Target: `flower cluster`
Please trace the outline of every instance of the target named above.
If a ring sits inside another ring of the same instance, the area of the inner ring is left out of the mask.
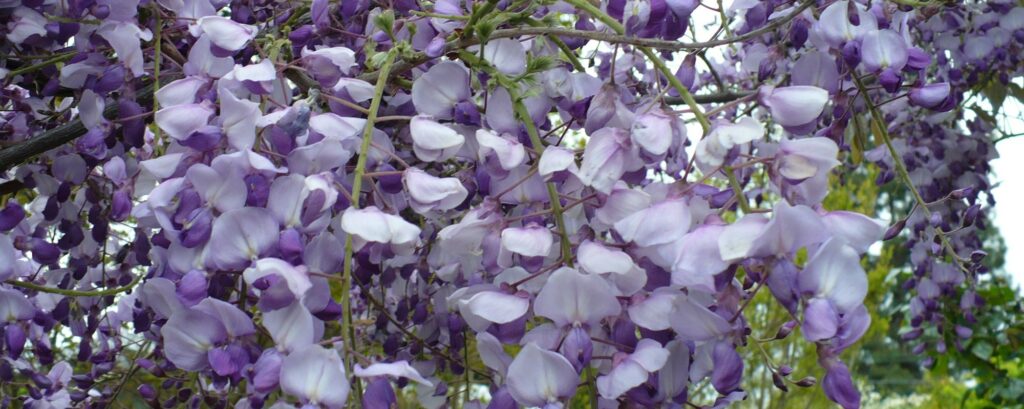
[[[678,407],[701,398],[718,408],[744,398],[742,348],[796,331],[818,351],[824,394],[845,408],[859,407],[860,396],[841,354],[869,329],[868,280],[860,259],[877,242],[911,225],[915,327],[927,320],[944,326],[940,299],[956,297],[967,312],[977,304],[975,293],[962,287],[984,269],[975,225],[985,223],[978,203],[993,152],[978,121],[968,132],[955,130],[961,91],[997,68],[984,56],[997,51],[1018,72],[1024,9],[1007,2],[938,11],[878,1],[736,1],[723,15],[724,39],[688,44],[684,36],[699,2],[663,0],[559,1],[372,1],[73,0],[0,3],[6,58],[0,124],[3,206],[0,210],[0,393],[30,407],[103,406],[130,392],[155,405],[262,407],[391,407],[410,397],[426,408],[469,402],[471,392],[489,391],[489,408],[560,407],[579,394],[598,406]],[[869,215],[822,206],[836,177],[860,171],[862,156],[882,169],[879,184],[896,180],[921,204],[887,233],[888,223]],[[744,311],[763,287],[792,318],[780,328],[751,328]],[[779,367],[775,384],[809,387],[817,381]],[[715,51],[720,59],[698,69],[696,53],[684,56],[679,50]],[[133,391],[121,390],[135,377],[145,380]],[[705,383],[715,392],[690,395]]]

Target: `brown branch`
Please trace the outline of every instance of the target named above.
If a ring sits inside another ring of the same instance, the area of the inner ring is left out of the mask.
[[[21,142],[0,151],[0,174],[39,155],[68,143],[83,135],[88,131],[79,118],[68,123],[43,132],[32,138]],[[154,94],[154,85],[150,83],[136,93],[137,97],[136,101],[142,106],[151,106]],[[107,118],[115,118],[118,114],[119,109],[117,103],[108,103],[103,115]]]
[[[15,193],[19,191],[26,186],[19,180],[14,179],[6,182],[0,183],[0,196]]]
[[[719,103],[725,103],[748,97],[753,94],[750,92],[730,92],[724,92],[701,95],[693,95],[696,102],[700,104]],[[681,97],[666,97],[664,99],[667,104],[676,105],[685,104]]]

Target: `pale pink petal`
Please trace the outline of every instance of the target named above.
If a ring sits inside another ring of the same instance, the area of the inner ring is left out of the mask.
[[[163,86],[155,94],[160,106],[164,107],[168,107],[185,104],[191,104],[195,102],[199,91],[209,84],[209,80],[198,76],[191,76],[174,81]]]
[[[441,124],[425,116],[421,115],[413,118],[410,122],[410,134],[414,144],[414,152],[419,159],[426,161],[443,161],[453,157],[465,141],[464,136],[450,127]]]
[[[867,276],[860,263],[860,258],[854,249],[842,243],[841,239],[831,239],[821,246],[812,256],[798,276],[800,290],[830,300],[840,313],[846,313],[853,310],[862,304],[868,290],[868,283]]]
[[[529,257],[535,257],[546,256],[550,253],[553,242],[553,235],[546,227],[533,224],[522,227],[512,227],[504,229],[501,234],[501,244],[504,249],[514,253]]]
[[[690,341],[708,341],[722,336],[729,332],[731,328],[729,323],[719,315],[713,312],[690,296],[676,296],[674,305],[675,309],[671,319],[671,325],[673,329],[682,339]]]
[[[170,137],[179,141],[185,140],[191,133],[208,124],[210,116],[215,112],[210,106],[203,104],[183,104],[164,108],[156,112],[155,117],[156,124]]]
[[[628,274],[635,266],[631,257],[621,250],[613,249],[592,241],[587,240],[579,245],[577,256],[580,266],[583,270],[593,274],[603,274],[607,273],[622,274]]]
[[[217,16],[207,16],[199,18],[196,22],[199,30],[209,36],[211,43],[227,51],[237,51],[245,47],[257,34],[257,27],[236,22],[228,18]],[[198,32],[192,32],[193,35],[198,36]]]
[[[391,363],[375,363],[365,368],[357,364],[354,368],[353,371],[356,376],[365,378],[379,376],[390,376],[396,378],[406,378],[426,386],[433,386],[433,383],[426,379],[414,368],[405,360]]]
[[[480,129],[476,133],[476,138],[479,145],[479,153],[481,157],[486,157],[489,153],[493,152],[498,159],[502,169],[509,170],[520,165],[525,161],[526,153],[524,146],[517,141],[500,136],[490,130]]]
[[[528,311],[530,304],[529,298],[497,291],[481,291],[468,299],[459,301],[460,310],[469,312],[488,321],[499,324],[503,324],[514,321],[524,315]]]
[[[582,274],[571,268],[564,267],[552,273],[547,282],[535,300],[534,308],[535,314],[551,319],[557,325],[562,327],[575,324],[594,324],[606,317],[618,315],[621,311],[621,307],[612,290],[611,286],[600,276]]]
[[[664,290],[656,291],[643,300],[628,307],[627,311],[631,320],[638,326],[655,331],[665,330],[671,328],[670,319],[674,311],[675,300],[679,292],[674,290],[666,289]]]
[[[668,243],[682,238],[690,228],[692,221],[689,207],[683,199],[670,199],[653,205],[616,222],[614,227],[624,240],[634,242],[640,246],[651,246]]]
[[[235,174],[225,174],[203,164],[195,164],[188,169],[186,177],[203,199],[212,205],[221,212],[226,212],[244,207],[247,196],[247,190],[243,179]]]
[[[517,402],[526,406],[543,406],[549,403],[553,403],[572,396],[577,388],[578,376],[576,371],[570,362],[560,354],[542,349],[535,344],[531,343],[525,346],[517,355],[509,367],[507,384],[510,393]]]
[[[315,405],[320,404],[332,409],[338,409],[345,406],[350,389],[349,384],[342,361],[337,352],[317,345],[311,345],[288,355],[282,362],[280,376],[281,389],[286,393],[304,399]]]
[[[267,330],[276,345],[281,349],[295,352],[305,350],[311,347],[315,347],[315,336],[314,317],[301,302],[293,302],[290,306],[263,313],[263,325]]]
[[[845,211],[832,211],[822,216],[822,220],[832,235],[843,240],[849,246],[859,253],[865,253],[871,245],[881,240],[887,226],[884,221],[866,216],[860,213]]]
[[[433,116],[439,119],[452,119],[452,112],[455,105],[459,102],[468,99],[470,95],[469,74],[465,67],[460,63],[446,61],[433,66],[414,82],[411,93],[413,103],[419,113]]]
[[[252,148],[255,142],[256,121],[261,117],[259,104],[250,100],[237,98],[233,93],[222,87],[218,93],[220,100],[220,114],[222,125],[230,146],[238,150],[247,150]]]
[[[288,262],[277,258],[264,258],[257,261],[250,267],[243,272],[243,276],[246,282],[251,285],[256,281],[264,277],[271,275],[277,275],[286,282],[289,289],[296,299],[301,299],[312,286],[312,284],[304,266],[295,266]]]

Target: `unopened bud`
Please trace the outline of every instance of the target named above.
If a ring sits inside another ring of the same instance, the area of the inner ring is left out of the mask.
[[[804,387],[810,387],[815,385],[816,384],[816,380],[817,379],[812,376],[808,376],[799,380],[795,383],[797,386]]]
[[[784,392],[788,392],[789,390],[782,376],[776,372],[772,372],[772,379],[774,386]]]
[[[147,384],[143,384],[138,387],[138,391],[140,395],[146,400],[150,400],[156,397],[156,391],[151,385]]]
[[[966,187],[968,188],[957,189],[950,192],[949,197],[956,199],[961,199],[965,197],[970,196],[973,192],[973,187]]]
[[[796,326],[797,322],[792,320],[788,321],[781,326],[780,327],[775,337],[776,340],[780,340],[786,338],[792,331]]]
[[[971,206],[965,211],[963,221],[963,226],[970,226],[974,224],[980,212],[980,204],[976,204]]]
[[[987,252],[986,252],[982,250],[974,250],[970,255],[971,260],[975,263],[979,263],[987,256]]]
[[[883,237],[883,240],[886,241],[890,240],[898,236],[905,227],[906,223],[906,219],[901,219],[887,229]]]

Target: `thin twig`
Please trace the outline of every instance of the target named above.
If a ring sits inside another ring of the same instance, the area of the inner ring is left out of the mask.
[[[885,144],[899,176],[903,183],[909,190],[923,212],[926,219],[930,217],[932,212],[914,184],[899,153],[893,144],[883,116],[869,96],[861,79],[856,75],[851,75],[872,117],[875,127],[875,131]],[[971,271],[963,265],[959,256],[946,236],[940,229],[935,229],[935,233],[942,243],[942,247],[947,250],[955,263],[966,275],[971,276]]]
[[[128,291],[134,288],[143,278],[143,274],[139,274],[128,284],[124,286],[108,289],[91,291],[71,290],[44,286],[25,281],[20,281],[13,279],[4,282],[10,285],[47,293],[78,297],[86,297],[107,296],[114,295]]]
[[[393,48],[388,52],[381,69],[381,75],[376,84],[363,134],[361,147],[354,174],[351,203],[351,208],[358,209],[363,176],[372,139],[374,125],[383,96],[384,89],[398,49]],[[347,331],[349,338],[346,343],[356,350],[356,340],[353,323],[350,297],[352,277],[352,270],[354,243],[351,235],[346,235],[341,294],[341,303],[343,310],[343,331]],[[356,396],[362,396],[362,385],[357,377],[354,383]],[[345,361],[346,369],[352,374],[352,358],[346,354]]]
[[[546,185],[552,211],[560,237],[562,260],[568,267],[573,267],[571,245],[569,238],[557,189],[553,183],[549,182]],[[531,140],[534,150],[539,156],[543,154],[544,147],[536,127],[525,105],[519,97],[517,91],[509,90],[514,107],[515,112],[523,122],[526,127],[527,132]]]

